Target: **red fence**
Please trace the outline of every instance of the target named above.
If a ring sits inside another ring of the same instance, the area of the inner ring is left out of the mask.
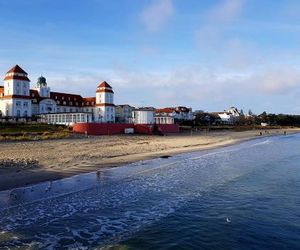
[[[77,123],[73,125],[73,132],[91,135],[105,135],[120,134],[124,134],[125,129],[128,128],[133,128],[135,133],[140,134],[149,134],[147,135],[158,133],[162,134],[169,133],[178,133],[179,131],[179,126],[176,124],[158,124],[154,125],[148,124],[124,124],[104,123]]]

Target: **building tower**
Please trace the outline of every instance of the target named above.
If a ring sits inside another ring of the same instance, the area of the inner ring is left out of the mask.
[[[46,78],[42,76],[40,76],[37,81],[36,88],[39,93],[39,94],[41,97],[50,98],[50,89],[47,85]]]
[[[114,93],[111,86],[106,82],[105,81],[101,83],[100,83],[96,91],[96,104],[95,121],[102,122],[112,123],[115,122],[115,112],[114,97]]]
[[[28,75],[20,66],[16,65],[7,72],[4,81],[4,91],[5,109],[5,115],[13,117],[31,117],[31,110],[30,87],[30,80],[28,79]]]

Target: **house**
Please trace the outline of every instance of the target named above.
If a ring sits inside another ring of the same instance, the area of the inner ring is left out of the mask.
[[[134,107],[127,104],[123,104],[125,105],[116,105],[115,108],[115,113],[116,123],[132,123],[132,113],[134,109]]]
[[[192,108],[182,107],[184,106],[180,106],[176,107],[171,107],[156,109],[155,112],[155,117],[167,118],[168,117],[172,118],[174,120],[173,122],[192,120],[193,120],[194,116],[192,110]],[[159,120],[158,118],[157,120]]]
[[[241,114],[240,114],[239,110],[235,107],[230,107],[230,108],[226,110],[223,112],[212,112],[211,114],[217,119],[219,118],[221,123],[224,124],[233,124],[238,121],[239,118]]]
[[[154,118],[155,109],[152,107],[140,107],[142,108],[138,108],[134,109],[132,113],[133,121],[134,124],[154,124],[155,121]]]

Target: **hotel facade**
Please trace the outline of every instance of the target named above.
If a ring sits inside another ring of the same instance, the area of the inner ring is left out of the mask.
[[[26,72],[20,66],[16,65],[6,73],[3,86],[0,86],[0,114],[2,118],[15,119],[27,119],[37,115],[46,121],[44,122],[59,124],[67,124],[79,122],[90,122],[111,123],[115,123],[115,116],[114,93],[112,87],[105,81],[99,84],[95,92],[95,97],[83,97],[78,94],[55,92],[50,91],[50,88],[47,83],[46,78],[42,76],[38,78],[36,85],[32,90],[30,87],[30,81]]]

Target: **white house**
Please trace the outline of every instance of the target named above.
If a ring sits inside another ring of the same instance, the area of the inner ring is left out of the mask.
[[[155,111],[155,117],[170,117],[177,121],[180,121],[193,120],[193,115],[192,108],[182,107],[184,106],[179,106],[177,107],[172,107],[157,109]],[[159,120],[158,118],[157,120]]]
[[[223,112],[215,112],[212,114],[217,114],[221,120],[223,124],[232,124],[237,121],[240,116],[240,114],[239,110],[235,107],[231,107]]]
[[[143,108],[138,108],[133,110],[132,116],[133,120],[133,123],[138,124],[154,124],[154,115],[155,109],[151,107],[141,107]]]

